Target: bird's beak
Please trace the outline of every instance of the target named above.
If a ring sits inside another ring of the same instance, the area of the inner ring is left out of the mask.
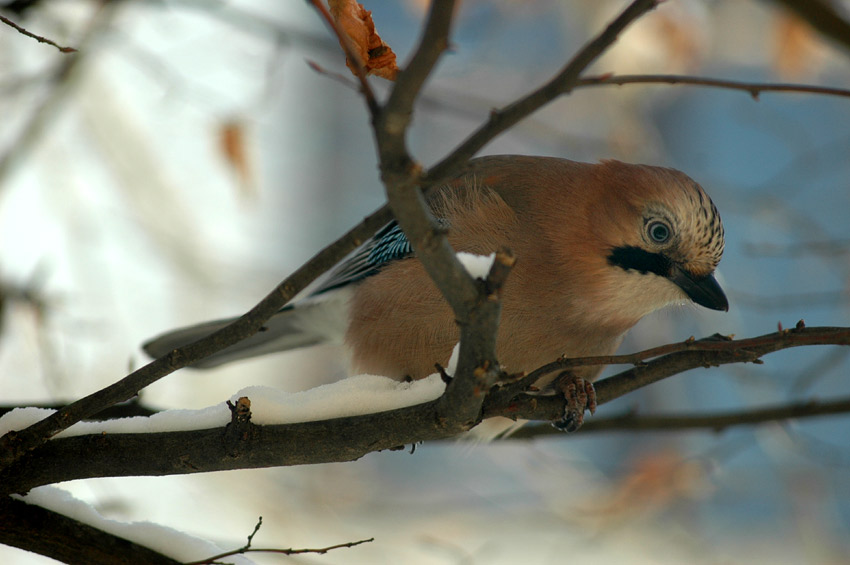
[[[729,307],[728,301],[722,289],[713,275],[698,276],[683,268],[675,264],[669,277],[671,281],[681,288],[691,300],[700,305],[715,310],[728,311]]]

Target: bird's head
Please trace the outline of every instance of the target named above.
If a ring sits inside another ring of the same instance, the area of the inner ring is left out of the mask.
[[[710,309],[728,311],[728,300],[713,274],[724,251],[724,229],[718,212],[712,201],[697,183],[679,171],[664,168],[625,164],[606,160],[600,166],[604,170],[605,191],[612,204],[607,215],[608,230],[605,235],[608,267],[613,270],[612,276],[625,284],[636,283],[635,288],[654,293],[660,303],[680,302],[686,299]],[[621,279],[620,274],[626,275],[627,279]]]
[[[540,290],[541,300],[564,318],[566,324],[593,324],[613,333],[626,331],[644,316],[669,304],[692,302],[714,310],[728,310],[728,300],[713,275],[724,249],[724,230],[716,207],[698,184],[684,173],[672,169],[607,160],[595,165],[562,159],[511,155],[482,157],[473,161],[463,181],[492,188],[517,214],[517,220],[533,231],[527,241],[508,241],[518,257],[518,266],[508,284],[523,279]],[[553,276],[540,276],[544,269]],[[503,217],[496,224],[507,222]]]
[[[632,165],[615,161],[604,161],[600,164],[574,168],[570,188],[579,207],[561,214],[561,226],[567,217],[570,227],[560,232],[570,238],[570,245],[564,247],[564,276],[573,278],[572,287],[578,289],[570,298],[574,311],[613,328],[627,329],[645,315],[669,304],[692,302],[713,310],[729,310],[729,302],[713,275],[724,248],[723,224],[713,202],[697,183],[685,174],[675,170],[643,165]]]

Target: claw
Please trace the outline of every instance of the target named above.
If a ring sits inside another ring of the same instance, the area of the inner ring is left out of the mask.
[[[595,413],[597,406],[596,393],[592,383],[569,372],[565,372],[560,374],[554,383],[556,389],[562,393],[567,401],[564,414],[561,419],[552,422],[553,426],[563,431],[573,432],[579,429],[583,423],[585,410],[589,411],[591,415]]]

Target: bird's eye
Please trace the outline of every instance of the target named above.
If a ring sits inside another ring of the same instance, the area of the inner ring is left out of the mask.
[[[652,241],[660,244],[665,243],[670,239],[671,233],[671,228],[665,223],[660,221],[656,221],[649,224],[647,228],[647,232]]]

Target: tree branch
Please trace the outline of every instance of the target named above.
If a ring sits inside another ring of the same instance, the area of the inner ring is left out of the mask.
[[[37,486],[76,479],[111,476],[156,476],[239,469],[351,461],[371,452],[398,448],[404,445],[456,436],[457,431],[440,420],[444,397],[419,405],[373,414],[294,424],[257,426],[244,420],[239,433],[230,432],[233,423],[227,427],[193,431],[144,434],[97,434],[55,439],[30,452],[15,463],[0,470],[0,489],[3,493],[24,492]],[[709,349],[683,350],[670,353],[598,382],[596,386],[599,405],[668,377],[694,368],[744,362],[758,362],[761,356],[787,348],[816,345],[850,345],[850,327],[817,327],[786,330],[750,339],[703,343]],[[494,416],[549,421],[559,418],[564,412],[564,397],[530,395],[510,385],[492,389],[486,397],[476,421]]]
[[[579,75],[597,58],[609,48],[629,25],[646,13],[658,6],[659,0],[635,0],[599,35],[584,46],[555,77],[539,88],[502,109],[492,111],[489,120],[479,128],[446,157],[431,168],[428,174],[428,179],[442,179],[473,156],[494,138],[526,117],[559,97],[572,91],[578,83]]]
[[[375,120],[380,110],[380,106],[368,81],[366,71],[361,62],[352,45],[352,40],[336,23],[321,0],[309,0],[312,5],[336,36],[347,58],[356,69],[355,74],[360,84],[360,90],[364,98],[373,121]]]
[[[118,8],[119,3],[105,2],[100,5],[89,22],[79,42],[80,51],[69,57],[63,58],[49,79],[53,84],[50,92],[31,114],[13,143],[0,158],[0,189],[9,184],[3,182],[43,133],[46,127],[55,116],[66,99],[80,68],[88,55],[88,48],[111,21]]]
[[[182,367],[189,365],[256,333],[270,317],[318,276],[326,271],[359,245],[390,220],[391,216],[387,207],[382,207],[341,238],[325,248],[276,287],[271,293],[244,315],[226,327],[202,339],[177,349],[139,369],[117,382],[70,404],[43,420],[23,430],[9,433],[0,438],[0,465],[9,464],[55,435],[79,421],[87,418],[115,404],[128,400],[137,395],[140,390]]]
[[[562,358],[538,368],[520,381],[519,386],[531,384],[542,377],[557,371],[582,366],[628,364],[643,365],[646,360],[674,353],[693,351],[751,352],[775,345],[780,340],[794,343],[786,347],[806,345],[831,344],[847,345],[850,338],[846,328],[806,328],[804,321],[800,320],[793,329],[781,329],[773,334],[742,340],[734,340],[732,336],[723,336],[718,334],[698,340],[691,337],[684,341],[650,348],[636,353],[628,354],[571,358]]]
[[[622,363],[635,364],[633,368],[597,383],[599,404],[692,368],[743,362],[761,363],[761,356],[786,348],[822,344],[850,345],[850,328],[797,328],[746,340],[685,341],[629,355],[557,360],[516,383],[493,389],[489,388],[500,375],[494,353],[500,308],[497,295],[514,261],[508,250],[500,250],[486,281],[473,281],[462,267],[430,213],[422,192],[451,176],[491,140],[538,109],[575,88],[617,84],[685,84],[742,90],[757,98],[761,92],[774,91],[850,96],[848,90],[804,85],[761,84],[669,75],[632,75],[579,78],[581,73],[634,21],[655,7],[661,0],[635,0],[602,33],[582,48],[556,76],[534,92],[491,114],[490,119],[429,171],[423,171],[409,154],[405,140],[416,98],[448,43],[454,0],[433,0],[421,42],[383,107],[376,101],[362,68],[356,73],[373,121],[382,175],[391,207],[427,270],[456,313],[461,327],[461,363],[445,394],[434,402],[381,413],[298,424],[255,426],[244,411],[227,428],[152,434],[108,434],[49,439],[80,420],[136,395],[139,390],[170,373],[252,335],[286,302],[392,218],[386,205],[301,267],[238,321],[208,337],[173,352],[128,375],[125,379],[73,403],[31,427],[0,437],[0,492],[22,492],[42,484],[100,476],[161,475],[352,460],[372,452],[427,440],[450,437],[493,415],[552,420],[564,414],[563,398],[524,394],[529,380],[555,370],[577,366]],[[658,429],[668,426],[721,429],[736,424],[849,411],[850,399],[827,403],[793,405],[702,416],[639,417],[628,415],[586,425],[585,430],[626,425]],[[61,532],[69,526],[56,514],[9,498],[0,500],[0,542],[23,547],[47,519]],[[129,541],[118,538],[104,542],[86,538],[85,547],[106,548],[106,562],[113,563],[116,555],[135,555],[135,547],[105,545]],[[67,541],[59,541],[52,557],[74,561],[75,534]],[[174,562],[162,555],[140,555],[134,562]],[[802,1],[776,0],[801,11]],[[849,44],[842,29],[830,33]],[[108,535],[94,529],[84,535]],[[818,9],[826,5],[820,0],[811,3]],[[9,163],[0,161],[0,176]],[[351,51],[346,41],[339,39],[344,50]],[[101,562],[87,555],[86,563]]]
[[[53,46],[63,53],[73,53],[77,51],[77,49],[70,47],[57,45],[57,43],[47,38],[31,32],[7,18],[1,15],[0,16],[0,22],[4,23],[24,35],[34,39],[40,43],[44,43]]]
[[[397,220],[411,243],[424,267],[460,319],[465,317],[470,306],[476,302],[478,293],[472,279],[460,263],[444,234],[445,230],[437,226],[422,193],[435,183],[423,182],[420,166],[413,161],[406,147],[406,135],[411,119],[414,103],[428,75],[447,46],[455,0],[435,0],[432,4],[421,40],[409,63],[399,75],[386,104],[375,122],[374,133],[377,145],[379,164],[389,203]]]
[[[182,565],[210,565],[220,563],[222,559],[237,555],[242,555],[248,553],[272,553],[285,555],[318,554],[322,555],[337,549],[350,548],[367,543],[373,542],[375,538],[362,539],[357,541],[341,543],[320,548],[252,548],[253,539],[262,525],[262,517],[260,517],[252,532],[248,537],[245,545],[237,549],[219,553],[213,556],[200,560],[185,563]]]
[[[647,415],[631,412],[616,416],[586,420],[579,432],[588,433],[619,431],[639,432],[654,431],[680,432],[686,430],[698,430],[718,433],[732,427],[747,426],[784,420],[809,418],[850,413],[850,397],[829,401],[813,400],[758,408],[699,414],[681,414]],[[551,426],[531,425],[522,428],[503,439],[526,439],[549,435],[563,436],[563,432]]]
[[[416,253],[417,257],[452,309],[460,327],[460,349],[457,370],[444,395],[434,403],[432,416],[444,433],[455,434],[475,426],[486,393],[499,377],[499,367],[495,354],[495,343],[500,311],[499,291],[513,263],[513,258],[507,250],[499,252],[485,284],[476,283],[461,264],[444,233],[435,220],[423,194],[435,181],[423,182],[420,166],[413,161],[406,147],[406,136],[415,103],[424,83],[448,45],[455,0],[434,0],[431,5],[422,37],[408,65],[399,75],[386,104],[374,122],[374,131],[381,173],[389,204]]]
[[[844,97],[850,97],[850,89],[802,84],[782,83],[765,83],[720,79],[705,77],[681,75],[660,75],[603,75],[579,79],[574,88],[584,88],[609,85],[659,84],[696,86],[744,91],[757,100],[762,92],[800,93]]]
[[[120,381],[73,403],[27,429],[7,434],[0,439],[0,466],[11,463],[69,426],[112,405],[132,398],[143,388],[173,372],[256,333],[268,319],[317,276],[332,266],[390,219],[386,208],[382,208],[339,240],[323,250],[279,285],[250,311],[228,326],[196,342],[175,350],[132,373]],[[498,314],[478,315],[466,309],[483,305],[472,280],[461,266],[444,236],[438,231],[418,186],[424,189],[435,181],[438,175],[423,183],[418,168],[413,165],[404,145],[406,124],[395,119],[388,121],[382,113],[378,118],[375,134],[378,142],[382,173],[390,203],[423,263],[457,314],[463,328],[476,326],[490,337],[480,338],[491,341],[497,326],[484,329],[482,323],[497,324]],[[584,67],[603,51],[626,25],[656,5],[654,0],[636,0],[595,40],[588,44],[552,82],[520,101],[509,115],[519,116],[523,112],[529,113],[544,103],[547,96],[555,97],[563,93],[559,85],[572,83]],[[494,352],[474,360],[466,351],[481,355],[485,348],[479,343],[462,345],[457,377],[447,392],[475,389],[494,383],[496,363]],[[453,0],[436,0],[432,5],[423,39],[445,45],[451,19]],[[394,101],[387,116],[409,116],[413,102],[426,77],[403,72],[396,86],[401,93],[389,98]],[[428,74],[442,50],[421,43],[411,62],[419,72]],[[461,386],[466,376],[476,374],[487,379],[467,386]],[[495,136],[500,130],[479,131],[477,139]],[[441,169],[447,173],[460,165],[464,160],[445,164]],[[471,414],[458,415],[458,421],[467,422]],[[478,339],[481,334],[466,332],[467,338]],[[468,406],[468,401],[454,404]],[[474,316],[478,324],[469,323]]]
[[[588,44],[547,84],[511,105],[503,112],[497,112],[463,144],[425,174],[408,153],[405,137],[412,113],[412,108],[422,86],[447,45],[454,0],[436,0],[432,3],[422,39],[407,68],[400,75],[386,104],[375,122],[375,133],[382,177],[390,206],[426,270],[453,310],[461,328],[460,352],[457,372],[444,397],[440,420],[464,427],[481,407],[472,400],[483,399],[483,395],[474,393],[490,386],[498,377],[498,363],[495,356],[495,338],[499,314],[483,314],[477,310],[486,303],[457,259],[445,236],[438,227],[424,199],[423,191],[457,172],[484,144],[524,117],[573,88],[580,73],[615,41],[619,33],[632,22],[656,6],[657,0],[636,0],[595,39]],[[463,407],[463,414],[454,411]]]
[[[154,565],[179,565],[179,562],[138,544],[108,533],[48,509],[8,497],[1,497],[0,502],[0,543],[43,555],[65,563],[84,563],[88,565],[113,565],[117,563],[126,563]]]
[[[84,419],[88,421],[101,421],[139,416],[150,416],[159,412],[159,410],[143,405],[137,397],[128,401],[113,405]],[[13,410],[20,408],[25,408],[29,407],[53,410],[59,410],[74,401],[67,402],[45,403],[29,403],[13,405],[9,404],[0,405],[0,417]]]
[[[421,39],[410,61],[400,73],[384,108],[378,128],[385,137],[385,142],[404,144],[403,136],[410,124],[413,106],[423,86],[439,59],[448,47],[451,23],[455,8],[455,0],[435,0],[432,4]]]
[[[726,364],[747,362],[760,364],[762,356],[780,350],[795,347],[817,345],[850,345],[850,328],[842,327],[805,328],[799,324],[797,328],[784,330],[758,337],[741,340],[712,341],[702,340],[655,348],[633,355],[609,357],[614,358],[621,357],[629,363],[641,357],[648,358],[661,349],[668,348],[673,352],[648,362],[637,362],[635,367],[595,383],[598,403],[602,405],[624,395],[679,373],[699,367],[708,368]],[[550,396],[530,396],[524,393],[527,380],[523,379],[493,391],[486,400],[483,409],[483,417],[502,416],[533,420],[556,420],[563,412],[563,399]],[[562,359],[547,365],[539,370],[538,377],[564,367],[600,364],[601,357],[577,359]]]

